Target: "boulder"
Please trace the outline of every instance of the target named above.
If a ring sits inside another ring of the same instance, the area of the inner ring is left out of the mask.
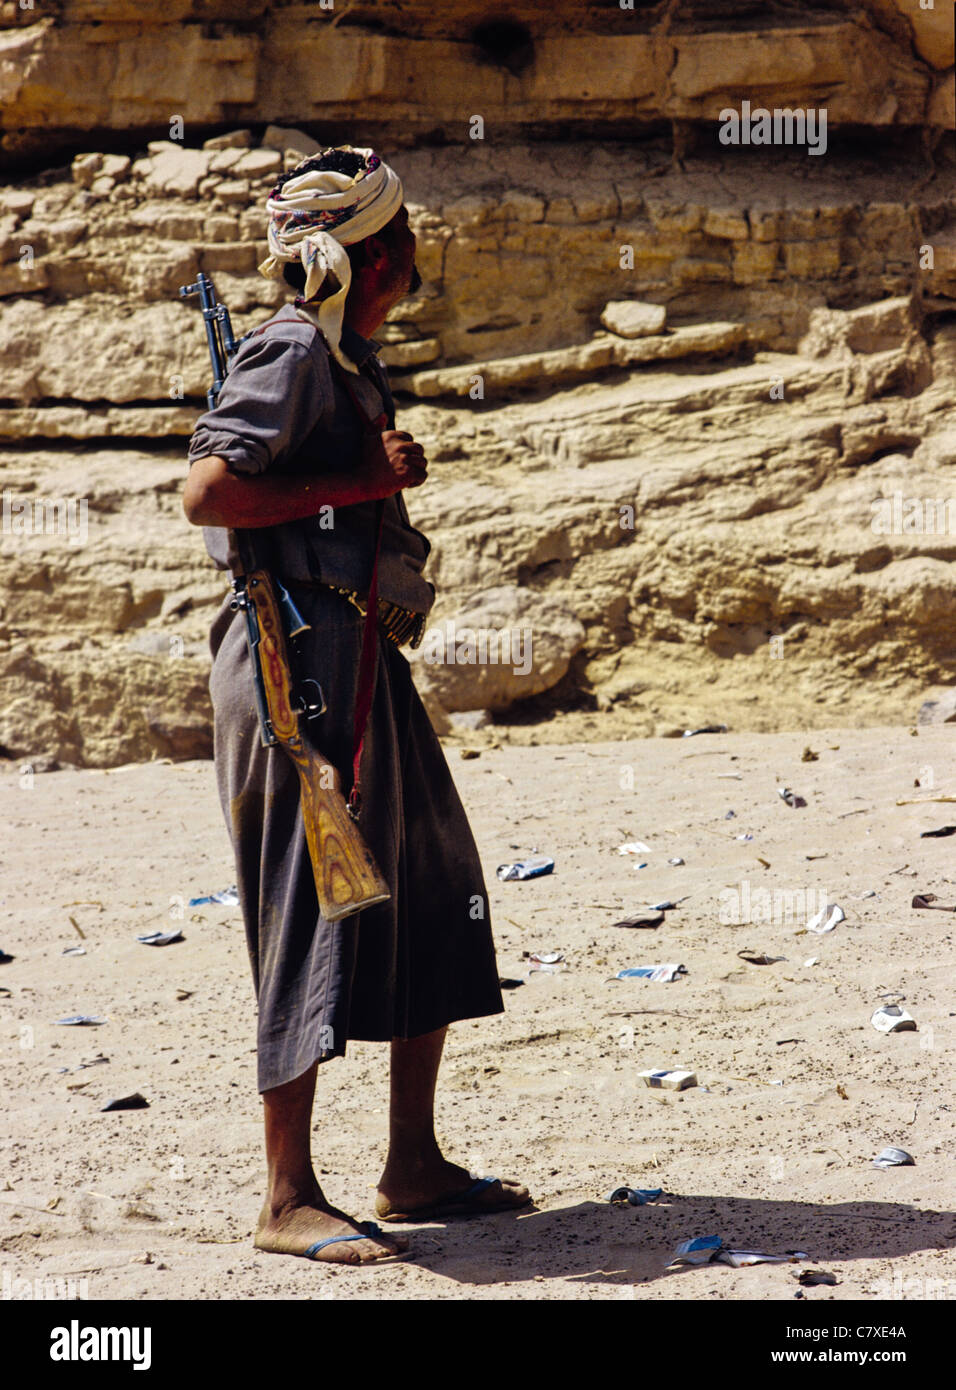
[[[920,705],[917,716],[917,724],[922,725],[956,723],[956,689],[950,689],[935,698],[926,700]]]
[[[441,342],[436,338],[421,339],[384,344],[379,355],[381,359],[387,366],[401,369],[419,366],[434,361],[441,356]]]
[[[660,333],[666,324],[666,308],[661,305],[626,300],[609,302],[602,311],[600,318],[601,325],[615,335],[628,339],[637,338]]]
[[[270,149],[263,148],[250,150],[241,154],[239,159],[233,164],[230,171],[232,175],[247,178],[258,178],[278,174],[282,168],[282,158],[278,153]]]
[[[428,681],[445,711],[503,710],[519,700],[534,696],[556,684],[567,672],[571,659],[585,641],[585,629],[562,600],[515,585],[502,585],[476,594],[450,620],[430,622],[420,648],[410,658],[414,666],[428,667]]]
[[[252,147],[253,139],[251,131],[247,129],[242,129],[224,133],[206,140],[203,144],[203,150],[248,149]]]
[[[264,147],[284,154],[291,151],[304,158],[320,152],[323,146],[299,129],[269,124],[260,143]]]
[[[149,145],[150,157],[146,180],[148,186],[159,192],[187,197],[196,197],[200,182],[209,172],[212,155],[208,151],[185,148],[173,142],[153,142]]]

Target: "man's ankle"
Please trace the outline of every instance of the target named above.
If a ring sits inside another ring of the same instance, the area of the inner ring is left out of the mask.
[[[445,1163],[445,1159],[434,1136],[422,1137],[409,1137],[403,1135],[390,1141],[386,1164],[386,1169],[401,1171],[403,1175],[432,1169]]]
[[[282,1177],[270,1180],[265,1204],[272,1216],[276,1217],[298,1207],[307,1206],[324,1205],[324,1197],[316,1179],[293,1181]]]

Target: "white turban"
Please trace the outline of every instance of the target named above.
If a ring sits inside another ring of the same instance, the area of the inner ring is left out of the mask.
[[[363,157],[364,165],[354,176],[332,170],[305,169],[302,173],[294,172],[267,199],[269,256],[257,267],[265,278],[281,279],[283,263],[300,260],[307,276],[303,302],[297,304],[297,313],[321,331],[333,355],[345,369],[357,374],[359,368],[343,353],[340,343],[344,310],[351,279],[351,266],[344,247],[358,242],[380,230],[391,220],[403,203],[402,180],[372,150],[342,146],[337,149]],[[339,286],[333,294],[315,305],[309,303],[327,279]]]

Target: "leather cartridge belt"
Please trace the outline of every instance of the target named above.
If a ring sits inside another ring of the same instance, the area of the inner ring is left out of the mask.
[[[382,631],[399,647],[408,642],[413,650],[421,644],[426,626],[427,616],[380,598],[377,603],[379,624]],[[367,610],[367,597],[354,590],[318,581],[282,581],[305,588],[327,590],[338,594],[347,599],[364,617]]]

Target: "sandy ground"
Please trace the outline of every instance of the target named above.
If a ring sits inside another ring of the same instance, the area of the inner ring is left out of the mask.
[[[415,1228],[413,1264],[358,1271],[258,1253],[250,1244],[264,1178],[254,1052],[254,1005],[238,908],[184,908],[184,943],[150,950],[135,935],[169,925],[171,906],[234,881],[210,763],[40,774],[30,788],[10,764],[0,778],[5,817],[0,945],[16,959],[0,966],[3,1083],[9,1105],[0,1182],[0,1273],[5,1298],[29,1282],[72,1277],[90,1298],[378,1298],[663,1299],[795,1297],[795,1267],[664,1269],[680,1239],[719,1232],[726,1243],[778,1252],[800,1247],[841,1282],[805,1291],[808,1299],[956,1297],[956,1102],[952,1100],[954,917],[909,906],[917,890],[956,904],[953,839],[921,839],[919,832],[956,821],[956,804],[896,805],[897,799],[956,793],[951,727],[705,737],[624,743],[487,749],[470,761],[448,753],[480,845],[489,885],[501,973],[526,982],[505,995],[506,1015],[453,1027],[439,1084],[439,1134],[450,1155],[478,1170],[523,1178],[537,1198],[537,1211]],[[386,1047],[360,1043],[321,1071],[314,1129],[315,1159],[330,1198],[367,1219],[386,1144]],[[829,936],[800,935],[779,901],[776,920],[720,921],[745,882],[758,918],[770,905],[757,890],[827,892],[847,917]],[[512,845],[553,855],[554,875],[529,882],[498,883],[494,868],[517,855]],[[678,1096],[645,1089],[642,1068],[693,1067],[701,1085]],[[919,1031],[881,1036],[869,1017],[891,992],[917,1019]],[[673,984],[608,980],[620,967],[683,962],[689,975]],[[625,930],[610,924],[662,898],[682,900],[658,930]],[[666,1190],[657,1206],[612,1208],[605,1197],[621,1183]],[[564,971],[529,975],[523,951],[563,951]],[[880,1172],[870,1161],[888,1143],[911,1151],[917,1164]],[[102,1114],[107,1099],[140,1090],[149,1109]],[[59,1028],[53,1020],[78,1012],[106,1016],[101,1027]],[[806,809],[789,809],[775,792],[784,783],[808,799]],[[747,947],[787,959],[758,967],[737,957]],[[632,838],[651,846],[635,860],[615,850]],[[76,1069],[102,1051],[109,1063]],[[800,761],[808,742],[820,759]]]

